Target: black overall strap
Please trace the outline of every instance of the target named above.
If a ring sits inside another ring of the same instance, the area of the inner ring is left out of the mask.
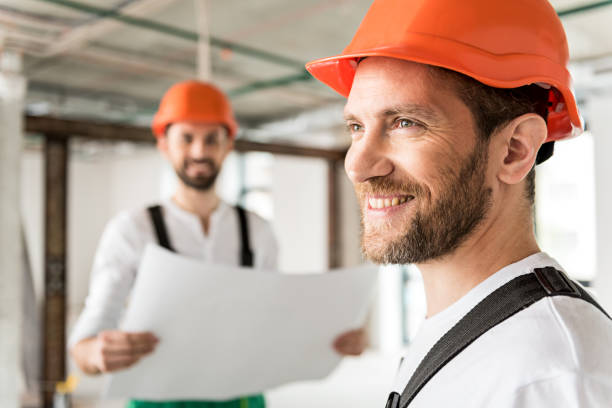
[[[160,205],[155,205],[147,208],[148,211],[155,229],[156,234],[159,245],[171,251],[175,252],[170,242],[165,223],[163,217],[162,209]]]
[[[248,267],[254,266],[253,253],[250,246],[248,222],[246,212],[242,207],[236,206],[240,226],[241,242],[241,266]]]
[[[406,408],[417,394],[438,371],[480,336],[495,326],[541,299],[550,296],[569,296],[583,299],[596,307],[609,318],[611,318],[598,303],[581,287],[571,280],[562,272],[553,267],[535,268],[533,273],[520,276],[507,283],[490,294],[464,316],[461,320],[439,339],[423,359],[410,379],[401,396],[395,392],[390,395],[385,408]]]

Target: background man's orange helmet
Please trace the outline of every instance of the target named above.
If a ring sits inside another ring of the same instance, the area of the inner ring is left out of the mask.
[[[166,92],[161,101],[158,110],[153,119],[152,130],[156,137],[162,137],[168,125],[175,122],[184,121],[207,123],[216,123],[224,125],[228,129],[229,137],[234,138],[237,132],[238,128],[229,100],[219,89],[208,83],[191,80],[175,84]]]
[[[569,55],[566,37],[561,22],[552,6],[545,0],[519,0],[503,1],[481,0],[375,0],[351,42],[342,54],[308,63],[306,67],[313,76],[346,97],[350,92],[358,61],[367,56],[384,56],[442,67],[464,74],[492,87],[513,88],[536,83],[551,88],[547,142],[562,139],[580,133],[583,126],[571,88],[571,78],[567,68]]]

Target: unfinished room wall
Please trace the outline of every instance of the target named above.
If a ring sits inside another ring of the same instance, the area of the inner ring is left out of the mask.
[[[105,224],[109,215],[109,208],[108,194],[111,183],[108,175],[112,168],[112,161],[105,157],[91,158],[83,157],[78,154],[73,154],[69,163],[68,190],[68,294],[70,312],[79,311],[87,293],[93,255]]]
[[[549,160],[536,167],[536,235],[540,248],[555,258],[572,278],[584,281],[592,281],[596,275],[596,248],[595,175],[593,149],[593,140],[596,136],[588,131],[578,137],[556,143],[554,156]]]
[[[107,152],[94,159],[74,157],[71,163],[71,178],[69,227],[70,253],[70,304],[78,313],[88,292],[92,264],[99,239],[108,221],[122,211],[136,208],[159,200],[161,191],[160,182],[163,163],[154,147],[131,147],[122,152]]]
[[[338,180],[338,187],[340,191],[340,199],[339,212],[341,232],[342,266],[353,266],[358,265],[364,262],[360,248],[360,211],[353,185],[346,174],[343,167],[339,166],[337,178]]]
[[[87,292],[91,267],[98,241],[107,222],[120,211],[136,207],[159,199],[161,190],[160,177],[163,164],[155,148],[142,148],[123,154],[117,154],[113,150],[103,149],[95,152],[81,147],[76,149],[72,148],[69,161],[68,186],[68,295],[70,308],[80,310]],[[36,291],[42,297],[43,283],[43,239],[44,229],[43,208],[44,192],[42,151],[29,149],[25,152],[21,161],[22,174],[21,211],[33,272]]]
[[[44,190],[43,167],[43,158],[41,150],[26,150],[22,153],[21,160],[20,208],[22,222],[27,250],[30,260],[35,290],[38,295],[42,296],[43,284],[43,258],[44,254],[43,249],[44,220],[43,199]]]
[[[609,157],[612,150],[612,123],[609,116],[612,111],[612,95],[593,96],[589,101],[587,108],[587,116],[594,141],[595,169],[595,195],[596,229],[596,274],[594,287],[604,308],[612,311],[612,184],[610,177],[612,173],[612,162]]]
[[[320,159],[277,156],[274,165],[272,188],[275,206],[274,225],[280,249],[279,267],[283,272],[295,272],[326,271],[328,262],[327,235],[327,163]]]
[[[162,176],[166,163],[154,146],[140,147],[115,158],[111,170],[111,185],[110,208],[111,214],[116,214],[122,211],[141,207],[159,201],[162,197]]]

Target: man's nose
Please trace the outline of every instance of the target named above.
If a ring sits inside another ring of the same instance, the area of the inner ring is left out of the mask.
[[[196,158],[195,159],[207,157],[208,151],[207,153],[207,149],[205,141],[203,140],[196,139],[190,144],[189,148],[189,152],[192,158]]]
[[[382,137],[375,134],[365,134],[362,138],[353,141],[347,153],[345,161],[345,169],[350,179],[354,184],[364,182],[374,177],[380,177],[389,175],[393,170],[393,164],[386,154],[385,143]]]

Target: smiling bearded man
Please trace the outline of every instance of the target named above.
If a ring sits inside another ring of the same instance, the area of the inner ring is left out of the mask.
[[[400,184],[383,177],[376,177],[355,186],[361,207],[362,251],[372,261],[385,264],[400,264],[417,263],[442,256],[454,250],[473,230],[483,219],[490,204],[490,190],[484,186],[484,175],[487,151],[484,143],[478,143],[473,152],[465,161],[457,175],[449,170],[441,179],[443,190],[435,202],[431,202],[431,193],[427,188],[408,178]],[[412,218],[403,218],[398,231],[394,231],[392,224],[387,216],[390,211],[401,211],[401,208],[385,209],[406,204],[407,207],[414,200],[426,200],[430,208],[416,210]],[[389,231],[397,232],[397,238],[388,240]]]
[[[519,0],[504,3],[487,0],[375,0],[352,41],[342,54],[308,63],[309,72],[347,98],[345,118],[352,140],[344,166],[355,187],[361,208],[363,253],[378,263],[415,263],[423,275],[428,315],[402,363],[386,408],[479,407],[511,408],[574,407],[605,408],[612,400],[612,320],[583,287],[569,279],[555,259],[540,251],[534,233],[535,164],[552,157],[554,142],[579,134],[583,128],[567,72],[568,48],[563,28],[553,8],[544,0]]]

